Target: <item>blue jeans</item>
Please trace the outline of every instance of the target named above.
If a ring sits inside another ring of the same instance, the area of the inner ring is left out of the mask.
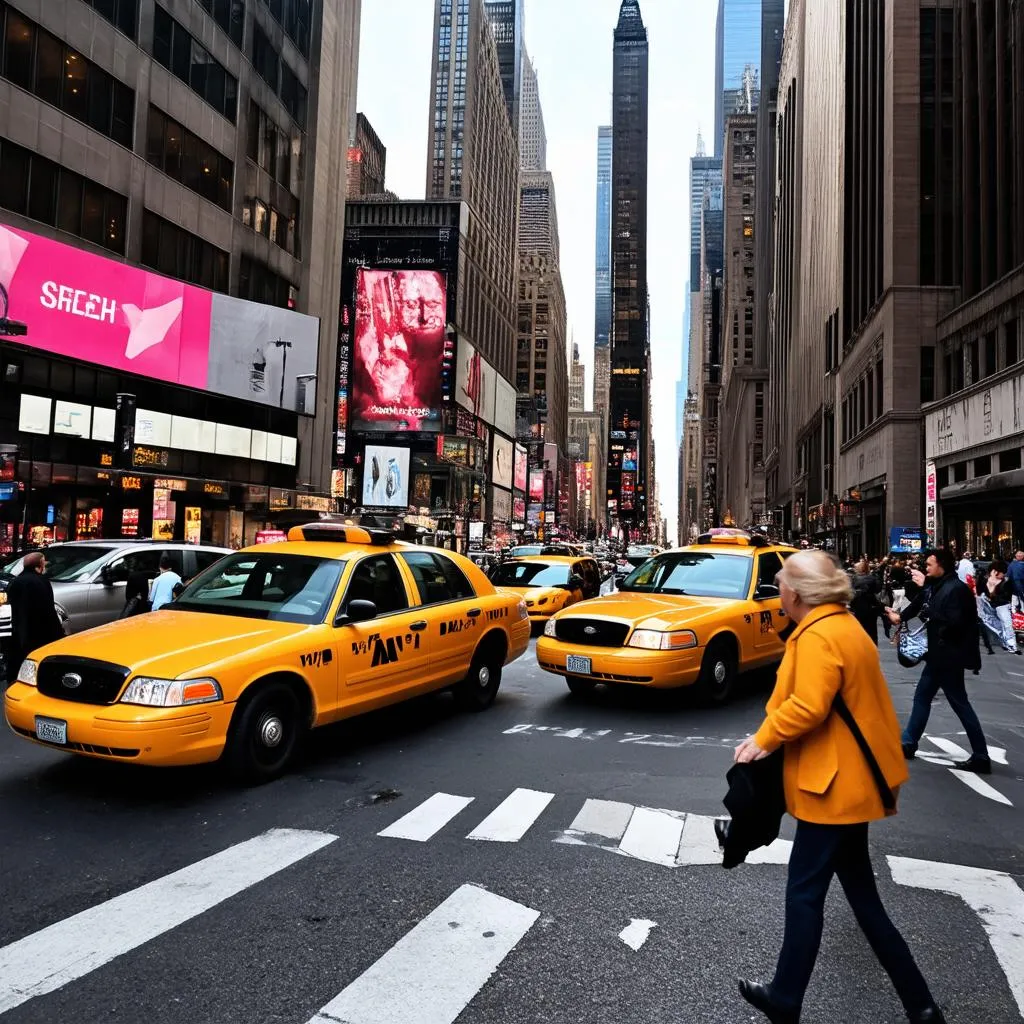
[[[930,991],[903,938],[889,918],[878,893],[868,847],[868,824],[824,825],[799,821],[789,864],[784,941],[775,976],[770,988],[773,1001],[781,1008],[799,1013],[818,953],[824,924],[824,902],[834,874],[838,877],[857,922],[880,963],[890,978],[908,1014],[918,1013],[934,1005]]]
[[[989,756],[987,745],[980,722],[968,698],[965,683],[965,670],[961,667],[926,663],[915,692],[911,714],[902,736],[902,744],[916,748],[927,726],[933,700],[940,690],[944,693],[950,706],[959,719],[965,730],[973,753],[976,757],[987,760]]]

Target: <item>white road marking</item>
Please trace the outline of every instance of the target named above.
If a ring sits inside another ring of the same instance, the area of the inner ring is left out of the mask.
[[[953,766],[954,762],[943,756],[918,750],[915,755],[916,758],[940,766],[949,768]]]
[[[569,832],[584,835],[595,835],[616,841],[622,838],[634,809],[632,804],[596,799],[588,799],[571,824]]]
[[[946,753],[959,760],[967,759],[971,756],[968,750],[956,743],[943,737],[928,734],[926,738]],[[1005,766],[1007,762],[1005,749],[989,745],[989,755],[992,761]]]
[[[707,746],[732,749],[746,737],[725,738],[702,736],[683,736],[672,734],[626,733],[613,735],[613,730],[608,729],[592,730],[581,727],[566,728],[561,726],[521,723],[502,731],[503,735],[553,733],[560,738],[580,739],[590,741],[611,737],[616,743],[673,749],[696,746]]]
[[[338,836],[320,832],[276,828],[60,921],[0,949],[0,1014],[32,998],[55,991],[208,910],[235,895],[334,842]]]
[[[687,814],[684,823],[675,863],[679,865],[706,865],[721,864],[722,856],[714,829],[714,818],[707,816]]]
[[[566,738],[580,738],[584,736],[586,732],[586,730],[582,728],[573,728],[571,729],[556,733],[559,737]]]
[[[792,841],[777,839],[767,847],[763,847],[753,851],[746,857],[746,864],[779,865],[788,865],[793,845]]]
[[[475,799],[473,798],[440,793],[436,793],[376,835],[382,837],[403,839],[425,843]]]
[[[466,837],[470,839],[498,842],[517,842],[524,836],[553,798],[554,794],[519,788],[512,793]]]
[[[1011,801],[992,786],[983,780],[976,773],[950,768],[950,772],[970,788],[989,799],[1007,806],[1013,806]]]
[[[529,731],[529,730],[534,728],[533,724],[524,723],[518,724],[510,728],[503,731],[503,734],[508,735]]]
[[[1011,876],[1001,872],[957,865],[890,856],[888,860],[894,881],[901,885],[959,896],[977,913],[988,936],[996,957],[1006,977],[1020,1012],[1024,1014],[1024,893]]]
[[[307,1024],[453,1024],[539,917],[539,912],[473,885],[462,885],[315,1015]]]
[[[618,937],[635,952],[639,951],[646,942],[649,937],[651,930],[657,926],[656,922],[644,919],[631,919],[630,924],[620,932]]]
[[[674,867],[682,836],[685,816],[665,811],[646,808],[638,808],[634,811],[617,850],[622,854],[651,863]]]

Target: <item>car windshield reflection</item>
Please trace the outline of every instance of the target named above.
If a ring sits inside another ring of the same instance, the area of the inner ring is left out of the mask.
[[[743,599],[747,597],[752,560],[743,556],[692,552],[676,552],[652,558],[628,575],[618,589],[623,592],[633,592],[651,594],[680,595],[734,599]]]
[[[492,574],[491,581],[495,586],[518,587],[565,587],[569,581],[570,569],[569,565],[553,565],[531,562],[507,562],[498,566]]]

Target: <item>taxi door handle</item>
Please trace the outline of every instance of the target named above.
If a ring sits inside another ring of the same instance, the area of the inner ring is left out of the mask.
[[[425,620],[421,620],[413,623],[409,627],[411,631],[419,632],[425,630],[428,624]]]
[[[481,609],[475,608],[467,611],[466,615],[470,618],[474,618],[478,617],[481,613]]]

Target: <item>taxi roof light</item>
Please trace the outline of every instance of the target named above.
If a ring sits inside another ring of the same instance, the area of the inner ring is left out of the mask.
[[[359,526],[330,523],[311,523],[293,527],[288,531],[287,540],[292,541],[345,543],[386,546],[394,541],[394,535],[386,531],[369,530]]]
[[[727,545],[759,548],[769,546],[769,541],[764,535],[750,534],[740,531],[720,532],[713,530],[698,537],[695,544],[702,545]]]

